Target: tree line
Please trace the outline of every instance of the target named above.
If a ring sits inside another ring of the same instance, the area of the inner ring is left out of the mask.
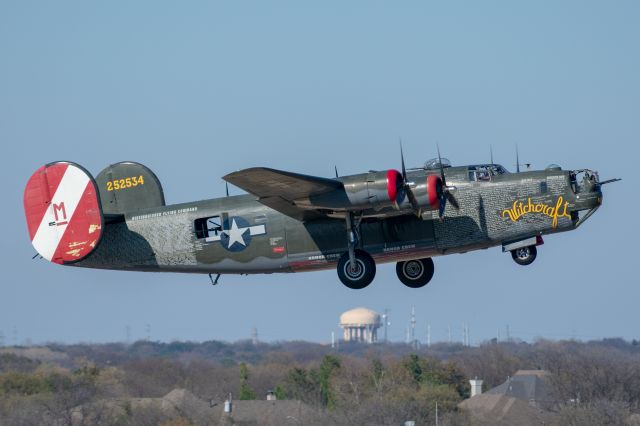
[[[204,401],[223,401],[231,393],[234,399],[263,399],[269,390],[279,398],[300,400],[315,411],[317,424],[401,424],[408,419],[420,424],[434,424],[437,404],[440,424],[480,424],[458,408],[458,404],[469,395],[469,378],[483,378],[485,390],[501,384],[518,370],[544,369],[551,373],[549,380],[557,403],[547,408],[557,415],[558,424],[623,424],[640,411],[640,346],[618,338],[591,342],[561,341],[486,343],[477,347],[441,344],[419,350],[401,344],[375,345],[354,344],[344,345],[338,350],[324,345],[302,342],[261,343],[187,342],[164,343],[141,341],[130,345],[112,344],[45,345],[41,360],[33,359],[34,347],[29,349],[30,359],[22,355],[21,348],[5,348],[0,353],[0,424],[22,425],[51,424],[74,425],[71,413],[78,407],[94,410],[93,419],[100,419],[101,401],[128,398],[158,398],[177,388],[185,389]],[[157,424],[181,421],[185,424],[198,424],[202,420],[190,419],[187,412],[180,418],[167,418],[160,412],[125,410],[115,424]],[[46,353],[65,353],[54,362],[47,361]],[[105,419],[105,424],[113,424],[115,419]],[[209,424],[216,424],[217,419],[210,419]]]

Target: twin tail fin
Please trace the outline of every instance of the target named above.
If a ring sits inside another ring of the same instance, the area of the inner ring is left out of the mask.
[[[162,187],[156,175],[149,169],[141,164],[130,162],[123,162],[107,166],[95,180],[88,171],[76,163],[64,161],[46,164],[35,171],[28,181],[24,193],[24,210],[30,239],[38,254],[49,261],[60,264],[68,264],[80,261],[90,255],[100,243],[106,221],[115,217],[124,218],[125,213],[165,205]]]

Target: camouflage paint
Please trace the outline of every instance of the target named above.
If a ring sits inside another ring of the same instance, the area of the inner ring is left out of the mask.
[[[296,220],[262,204],[250,194],[140,210],[125,215],[123,222],[106,224],[101,243],[90,256],[76,265],[81,267],[130,270],[206,273],[271,273],[333,268],[341,254],[347,251],[345,220],[330,217],[306,222]],[[576,194],[571,190],[570,171],[553,170],[537,171],[492,176],[491,181],[470,181],[467,167],[445,168],[447,184],[455,187],[452,193],[459,203],[459,211],[448,202],[444,221],[439,220],[437,210],[427,210],[421,218],[409,212],[390,207],[367,211],[360,227],[359,247],[367,251],[380,263],[421,258],[486,248],[534,236],[566,231],[574,228],[577,221],[577,211],[593,208],[600,204],[602,195],[599,190],[586,191]],[[213,216],[242,218],[241,237],[250,235],[249,227],[256,227],[262,234],[251,236],[250,243],[237,251],[231,251],[220,241],[207,242],[196,235],[194,220]],[[568,215],[559,215],[555,218],[535,212],[521,215],[514,221],[505,211],[520,203],[555,206],[560,197]],[[409,173],[408,180],[417,182],[416,191],[426,187],[427,176],[435,174],[433,170],[417,170]]]

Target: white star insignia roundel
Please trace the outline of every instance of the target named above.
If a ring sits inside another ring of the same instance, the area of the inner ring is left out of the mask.
[[[227,248],[231,248],[232,245],[236,242],[246,247],[245,241],[242,235],[249,230],[249,227],[245,227],[239,228],[234,217],[230,230],[223,231],[228,235],[229,239]]]
[[[220,243],[226,250],[234,252],[241,251],[248,247],[251,242],[253,236],[266,234],[266,229],[265,225],[255,225],[251,226],[245,219],[239,216],[235,216],[225,220],[223,227],[228,227],[228,229],[222,229],[221,232],[206,238],[205,242],[209,243],[219,241]]]

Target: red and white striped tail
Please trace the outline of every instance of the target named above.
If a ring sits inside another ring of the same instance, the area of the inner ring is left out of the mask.
[[[30,238],[35,249],[45,259],[60,264],[75,262],[84,258],[92,252],[100,240],[102,234],[103,220],[97,188],[92,176],[79,165],[69,162],[56,162],[41,167],[31,177],[27,183],[24,193],[24,207]]]

